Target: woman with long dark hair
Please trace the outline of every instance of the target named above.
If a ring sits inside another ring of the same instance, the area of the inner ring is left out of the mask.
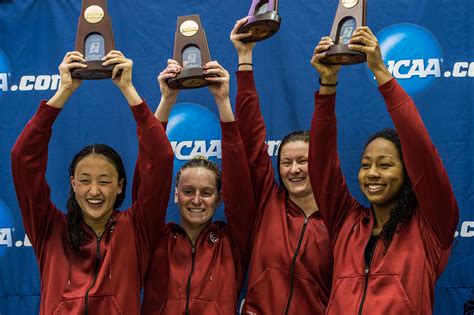
[[[213,61],[204,65],[205,73],[210,75],[207,79],[211,84],[209,88],[217,106],[221,123],[222,137],[222,175],[216,164],[202,157],[193,158],[182,166],[177,173],[174,200],[178,206],[180,218],[179,223],[168,223],[152,258],[147,275],[142,310],[142,314],[181,314],[232,315],[236,314],[238,294],[243,282],[250,255],[250,242],[256,213],[251,182],[245,154],[245,149],[231,107],[229,96],[229,74],[218,62]],[[182,68],[175,60],[169,60],[166,68],[158,77],[162,98],[155,114],[159,121],[166,122],[180,90],[168,88],[166,80],[175,76]],[[223,201],[227,223],[213,220],[213,216],[220,202]]]
[[[360,189],[371,204],[367,209],[351,196],[341,171],[337,148],[337,126],[335,112],[335,96],[339,66],[322,64],[320,59],[325,56],[325,52],[333,43],[329,37],[323,37],[315,49],[311,62],[320,75],[320,89],[315,98],[315,110],[312,123],[309,161],[310,177],[321,214],[329,232],[334,254],[334,270],[333,289],[326,314],[431,314],[434,302],[434,285],[446,266],[459,216],[459,210],[446,171],[425,127],[413,101],[391,75],[383,61],[377,39],[368,27],[358,27],[350,41],[349,48],[366,53],[368,66],[375,76],[395,128],[382,130],[369,138],[362,154],[358,175]]]
[[[124,199],[127,181],[121,157],[111,148],[102,144],[90,145],[81,150],[74,158],[69,168],[70,194],[67,204],[67,215],[57,209],[50,199],[50,189],[45,178],[48,156],[48,145],[52,132],[52,125],[69,98],[80,85],[82,81],[71,76],[71,69],[86,67],[81,62],[85,60],[80,52],[68,52],[60,65],[60,86],[56,93],[49,101],[42,101],[36,113],[23,130],[12,150],[12,173],[25,229],[35,251],[41,276],[41,295],[40,314],[138,314],[140,305],[140,291],[148,262],[160,234],[159,228],[164,220],[164,213],[156,209],[166,209],[170,190],[172,174],[173,152],[163,128],[140,97],[132,84],[132,61],[118,51],[112,51],[105,56],[103,65],[115,64],[112,79],[126,99],[136,121],[139,145],[138,161],[142,184],[137,193],[137,199],[127,211],[116,211]]]
[[[242,314],[307,314],[324,315],[331,288],[333,262],[328,234],[321,217],[318,206],[314,198],[308,172],[309,133],[304,131],[296,131],[285,136],[278,149],[277,166],[279,185],[275,179],[275,175],[266,142],[266,130],[254,81],[252,55],[255,43],[245,43],[240,40],[251,34],[237,34],[238,29],[248,20],[244,18],[236,22],[230,38],[238,54],[238,60],[236,110],[237,120],[244,144],[254,192],[254,201],[257,205],[258,218],[253,237],[252,257],[249,265],[248,288],[243,307]]]

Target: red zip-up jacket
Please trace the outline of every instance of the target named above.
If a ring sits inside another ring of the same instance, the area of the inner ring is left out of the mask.
[[[242,314],[247,315],[288,314],[310,314],[315,315],[324,314],[329,297],[331,285],[333,262],[328,234],[319,212],[315,212],[308,219],[300,208],[289,199],[287,193],[279,188],[274,178],[274,172],[265,141],[266,132],[253,77],[253,71],[238,71],[237,76],[238,88],[236,106],[239,127],[244,142],[255,195],[255,200],[258,205],[259,217],[255,228],[251,261],[249,266],[248,289]]]
[[[337,152],[337,138],[335,108],[335,95],[320,95],[316,92],[315,101],[315,112],[312,120],[309,165],[313,191],[331,238],[335,260],[333,286],[328,307],[327,314],[423,314],[431,314],[434,298],[434,285],[446,266],[459,216],[459,211],[449,180],[438,153],[432,143],[414,103],[393,78],[379,88],[401,141],[405,166],[418,202],[418,206],[410,220],[404,224],[400,231],[395,233],[386,253],[381,239],[377,242],[372,260],[367,270],[364,260],[364,251],[373,230],[374,218],[372,211],[364,207],[351,197],[340,169],[340,164]]]
[[[244,148],[236,122],[221,122],[222,134],[222,175],[223,189],[222,194],[227,222],[214,222],[206,226],[199,235],[194,246],[184,230],[179,225],[171,223],[166,226],[165,231],[152,258],[147,274],[144,299],[142,306],[142,314],[164,314],[177,315],[181,314],[200,315],[226,314],[231,315],[236,314],[238,294],[241,288],[250,254],[250,241],[257,211],[253,199],[253,192]]]
[[[150,111],[145,102],[131,108],[137,124],[139,147],[138,158],[142,166],[139,170],[143,183],[138,193],[138,200],[124,212],[114,211],[100,240],[91,228],[83,223],[83,231],[87,242],[82,246],[79,254],[72,250],[67,240],[67,220],[65,214],[56,208],[50,199],[50,189],[45,178],[48,155],[48,145],[52,131],[51,127],[61,110],[48,105],[43,101],[34,117],[29,121],[12,150],[12,172],[25,230],[32,244],[38,261],[41,279],[41,295],[40,314],[139,314],[140,300],[140,289],[143,283],[143,279],[152,251],[158,242],[159,230],[164,221],[164,213],[156,209],[166,209],[169,197],[172,175],[173,151],[162,127]]]

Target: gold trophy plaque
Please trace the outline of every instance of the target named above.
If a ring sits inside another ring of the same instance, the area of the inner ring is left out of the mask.
[[[85,63],[88,67],[84,69],[73,69],[71,73],[73,77],[86,80],[106,79],[112,77],[112,71],[115,65],[110,65],[106,67],[102,66],[103,61],[101,59],[109,52],[114,49],[114,42],[110,17],[107,12],[107,7],[106,0],[83,0],[82,3],[81,13],[78,24],[76,39],[75,49],[83,54],[86,60]]]
[[[210,54],[206,37],[205,32],[202,26],[199,15],[192,15],[190,16],[182,16],[178,17],[177,28],[175,35],[174,51],[173,58],[182,66],[182,70],[176,77],[169,79],[167,83],[171,88],[184,89],[190,89],[203,87],[211,84],[211,82],[207,81],[203,72],[203,66],[211,60]]]

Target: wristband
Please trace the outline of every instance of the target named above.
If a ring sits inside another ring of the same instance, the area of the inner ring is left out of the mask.
[[[253,64],[251,63],[240,63],[239,62],[238,67],[246,65],[248,66],[252,66],[253,68]]]
[[[329,84],[325,83],[322,82],[321,78],[319,78],[319,82],[320,86],[333,87],[337,86],[337,82],[333,84]]]

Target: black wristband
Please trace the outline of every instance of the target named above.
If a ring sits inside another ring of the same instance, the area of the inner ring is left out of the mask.
[[[327,84],[322,82],[321,78],[319,78],[319,82],[320,86],[333,87],[337,86],[337,82],[333,84]]]
[[[248,66],[252,66],[253,68],[253,64],[251,63],[240,63],[239,62],[238,67],[246,65]]]

